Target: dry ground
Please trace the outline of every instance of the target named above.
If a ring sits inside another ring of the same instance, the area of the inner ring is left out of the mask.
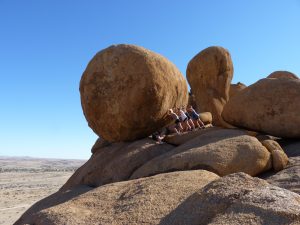
[[[80,166],[86,161],[80,160],[43,159],[40,159],[24,157],[0,157],[0,225],[12,225],[33,203],[55,192],[60,188],[79,166]]]

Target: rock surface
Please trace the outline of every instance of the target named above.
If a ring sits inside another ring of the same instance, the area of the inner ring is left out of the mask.
[[[217,47],[213,46],[205,49],[198,54],[189,62],[186,73],[188,81],[195,96],[198,109],[201,112],[207,111],[212,113],[213,119],[213,125],[229,127],[231,126],[225,122],[221,116],[222,111],[224,106],[227,102],[229,98],[229,92],[231,80],[233,76],[233,66],[230,54],[227,50],[221,47]]]
[[[147,136],[170,122],[167,116],[167,110],[173,107],[180,107],[187,104],[188,100],[188,94],[186,81],[174,64],[162,56],[144,48],[132,45],[126,45],[122,44],[111,46],[97,53],[89,63],[81,78],[80,85],[81,102],[84,114],[90,126],[94,132],[106,140],[112,142],[136,140]]]
[[[222,224],[238,225],[243,224],[300,224],[300,196],[297,194],[281,188],[270,185],[266,182],[257,178],[253,178],[242,173],[238,173],[236,174],[232,174],[221,179],[219,179],[205,186],[197,202],[203,201],[204,205],[208,205],[207,210],[214,218],[208,223],[213,225]]]
[[[75,195],[76,189],[72,190],[74,197],[69,192],[59,193],[39,202],[23,215],[16,225],[28,223],[37,225],[44,224],[64,224],[68,225],[79,224],[142,224],[178,225],[187,224],[191,225],[218,224],[229,224],[233,225],[248,224],[298,224],[300,220],[300,195],[281,188],[273,186],[258,178],[253,178],[243,173],[232,174],[219,179],[215,174],[204,171],[185,171],[158,175],[153,177],[130,181],[115,183],[89,190],[78,189],[80,195]]]
[[[258,174],[271,168],[271,161],[270,154],[266,148],[254,137],[246,135],[244,131],[229,129],[221,129],[204,134],[197,137],[176,148],[149,161],[139,168],[132,174],[131,178],[139,178],[166,172],[182,170],[201,169],[205,169],[213,172],[221,176],[237,172],[244,172],[253,176]]]
[[[228,103],[225,106],[222,115],[226,121],[236,126],[258,131],[273,135],[279,137],[296,138],[300,138],[300,90],[300,80],[292,79],[266,79],[268,78],[259,80],[259,81],[243,90],[240,94],[230,99]]]
[[[240,82],[236,83],[238,84],[231,84],[230,87],[229,96],[230,98],[237,94],[241,91],[247,87],[246,85]]]
[[[282,78],[295,79],[299,79],[296,75],[290,72],[286,71],[276,71],[272,73],[266,78]]]
[[[61,189],[62,190],[67,190],[79,185],[86,185],[95,187],[114,182],[123,181],[129,179],[129,178],[135,170],[151,159],[167,152],[174,148],[174,146],[166,144],[157,145],[156,142],[149,138],[145,138],[131,143],[121,142],[123,143],[115,143],[97,150],[85,164],[76,171]]]
[[[199,171],[188,171],[163,174],[152,177],[137,180],[115,183],[99,187],[92,190],[79,187],[74,189],[69,192],[57,193],[37,203],[26,213],[22,217],[15,225],[27,223],[38,225],[45,224],[64,224],[68,225],[83,224],[153,224],[159,224],[162,219],[174,211],[183,202],[190,196],[198,190],[210,182],[219,177],[211,172],[198,170]]]
[[[218,130],[222,129],[218,127],[211,127],[204,129],[200,129],[190,132],[186,132],[178,134],[176,133],[165,136],[165,137],[163,140],[164,142],[177,146],[181,145],[187,142],[196,137],[209,132],[217,130]]]
[[[289,164],[282,170],[278,172],[268,172],[259,176],[269,182],[271,184],[297,193],[300,194],[300,155],[298,156],[289,158]]]

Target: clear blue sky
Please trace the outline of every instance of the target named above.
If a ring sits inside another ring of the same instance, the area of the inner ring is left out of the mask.
[[[300,0],[254,0],[250,1],[222,0],[187,0],[115,1],[39,0],[0,0],[0,74],[1,78],[0,87],[0,155],[23,155],[41,157],[70,158],[89,158],[90,149],[97,137],[89,128],[82,113],[78,88],[81,75],[89,61],[96,52],[112,44],[123,43],[137,44],[164,55],[177,65],[184,75],[189,60],[200,51],[208,46],[217,45],[227,48],[231,53],[235,69],[233,83],[240,81],[248,85],[276,70],[288,70],[300,76]]]

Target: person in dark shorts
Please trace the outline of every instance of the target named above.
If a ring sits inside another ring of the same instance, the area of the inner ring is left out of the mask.
[[[195,111],[191,105],[190,105],[187,107],[187,111],[194,123],[200,128],[204,129],[205,127],[204,123],[201,120],[199,114]]]

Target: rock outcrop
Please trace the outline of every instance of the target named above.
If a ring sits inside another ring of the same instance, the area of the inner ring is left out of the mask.
[[[299,79],[296,75],[290,72],[286,71],[276,71],[272,73],[268,76],[266,77],[269,78],[282,78],[295,79]]]
[[[77,197],[67,196],[69,192],[55,194],[35,204],[30,210],[31,214],[25,213],[15,225],[26,224],[42,225],[47,224],[64,224],[68,225],[83,224],[145,224],[178,225],[187,224],[191,225],[222,224],[238,225],[243,224],[300,224],[300,195],[281,188],[273,186],[258,178],[253,178],[243,173],[232,174],[219,179],[215,174],[205,171],[197,170],[164,174],[136,180],[115,183],[103,186],[90,190],[81,191]],[[76,192],[76,188],[72,192]]]
[[[222,111],[224,106],[227,102],[229,98],[230,83],[233,76],[233,66],[230,54],[227,50],[221,47],[217,47],[213,46],[205,49],[198,54],[189,62],[186,73],[188,81],[195,96],[198,109],[201,112],[207,111],[212,113],[213,120],[213,124],[218,126],[231,127],[230,125],[225,122],[221,116]]]
[[[180,225],[229,224],[233,225],[248,224],[300,224],[300,176],[300,140],[287,138],[300,138],[300,81],[295,74],[284,71],[278,71],[248,87],[240,83],[229,86],[234,72],[229,52],[221,47],[211,47],[203,50],[190,61],[187,70],[187,77],[193,91],[190,95],[189,102],[200,114],[200,119],[209,127],[212,123],[219,126],[166,136],[163,144],[146,137],[158,130],[168,130],[165,126],[172,122],[166,112],[171,108],[185,106],[188,102],[187,84],[178,69],[164,57],[141,47],[130,45],[115,45],[100,51],[91,61],[83,74],[80,84],[81,102],[84,114],[90,126],[100,137],[93,146],[91,158],[71,176],[64,186],[56,193],[36,203],[22,215],[15,225],[33,224],[38,225],[113,224],[141,224]],[[265,180],[251,177],[258,175]]]
[[[122,44],[109,47],[97,53],[89,63],[81,78],[80,85],[81,102],[84,114],[90,126],[94,132],[109,142],[130,141],[145,137],[160,128],[168,124],[170,121],[167,116],[167,109],[174,107],[180,107],[187,104],[188,100],[188,94],[186,81],[174,64],[162,56],[144,48],[132,45],[126,45]]]
[[[229,96],[230,98],[237,94],[241,91],[247,87],[246,85],[240,82],[236,83],[238,84],[231,84],[230,87]]]
[[[244,172],[250,175],[254,176],[271,168],[271,158],[269,151],[254,137],[249,136],[243,131],[231,129],[223,129],[219,130],[213,131],[200,135],[184,144],[177,147],[176,148],[149,161],[139,168],[132,174],[131,178],[139,178],[172,171],[198,169],[205,169],[213,172],[221,176],[237,172]]]
[[[67,190],[79,185],[87,185],[93,187],[97,187],[106,184],[121,181],[128,180],[134,171],[150,160],[173,149],[175,147],[168,144],[157,145],[156,142],[149,138],[145,138],[131,143],[124,142],[111,144],[111,145],[102,147],[97,150],[86,163],[75,172],[61,189],[62,190]],[[99,141],[98,139],[95,145],[100,142]]]
[[[258,131],[273,135],[279,137],[296,138],[300,138],[300,90],[300,80],[292,79],[267,79],[262,79],[246,88],[236,96],[230,99],[228,103],[225,106],[222,115],[227,122],[236,126]]]

